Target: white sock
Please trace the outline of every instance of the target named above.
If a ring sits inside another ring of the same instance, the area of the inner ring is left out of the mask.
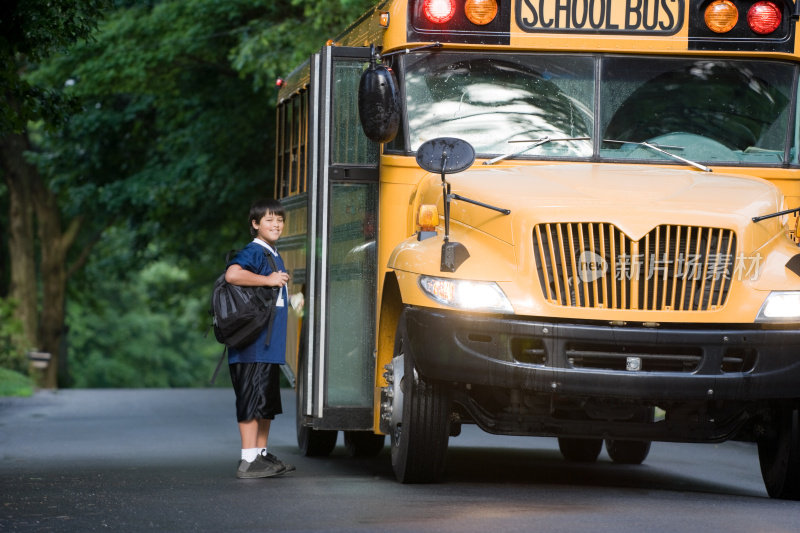
[[[268,452],[267,449],[267,447],[263,447],[265,448],[260,448],[259,454],[266,456]]]
[[[257,457],[261,449],[259,448],[250,448],[246,449],[241,449],[241,459],[250,462],[254,462]]]

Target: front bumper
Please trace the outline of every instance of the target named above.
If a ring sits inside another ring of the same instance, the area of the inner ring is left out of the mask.
[[[512,317],[486,316],[411,306],[405,311],[411,351],[420,374],[428,379],[567,396],[646,401],[751,400],[800,399],[800,330],[744,328],[730,325],[708,325],[680,324],[658,327],[604,325],[595,323],[568,323]]]

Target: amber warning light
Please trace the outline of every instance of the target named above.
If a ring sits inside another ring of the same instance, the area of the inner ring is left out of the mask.
[[[425,204],[420,206],[418,221],[421,231],[434,231],[439,221],[439,215],[437,207],[438,206]]]
[[[465,6],[465,13],[468,19],[473,23],[477,25],[485,25],[491,22],[496,17],[498,10],[498,6],[496,0],[467,0]]]
[[[466,0],[464,7],[464,14],[469,21],[477,25],[485,25],[490,23],[496,18],[498,11],[498,5],[497,0]],[[444,24],[450,22],[456,14],[457,10],[457,0],[424,0],[423,5],[423,14],[428,21],[435,24]]]

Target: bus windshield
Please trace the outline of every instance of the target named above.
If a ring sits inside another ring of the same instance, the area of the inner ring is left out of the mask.
[[[788,153],[796,163],[797,129],[789,125],[792,108],[794,68],[790,63],[749,59],[739,60],[713,58],[663,58],[599,55],[575,55],[444,53],[418,54],[408,56],[403,67],[410,150],[415,151],[425,140],[445,136],[459,137],[471,143],[480,156],[504,155],[511,158],[640,161],[679,164],[664,151],[695,162],[737,165],[783,165]],[[658,151],[640,143],[648,143],[662,149]]]

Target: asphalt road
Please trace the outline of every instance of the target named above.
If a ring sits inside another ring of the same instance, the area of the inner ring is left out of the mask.
[[[435,485],[406,486],[394,482],[387,447],[377,459],[348,458],[342,442],[328,459],[299,457],[295,439],[292,391],[285,391],[284,414],[274,421],[269,450],[298,467],[296,473],[278,478],[240,481],[234,477],[240,451],[231,391],[225,390],[69,390],[37,393],[33,398],[0,399],[0,531],[114,531],[217,532],[282,531],[411,531],[660,532],[797,533],[800,529],[800,503],[769,500],[762,486],[755,448],[748,444],[686,445],[655,443],[644,466],[612,465],[604,451],[596,465],[574,465],[561,459],[554,439],[490,436],[466,425],[461,436],[451,439],[446,483]]]

